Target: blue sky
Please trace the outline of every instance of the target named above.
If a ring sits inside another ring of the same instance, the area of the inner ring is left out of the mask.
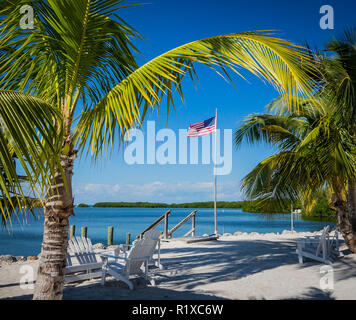
[[[268,1],[256,0],[247,1],[217,0],[151,0],[149,4],[122,9],[117,13],[125,20],[139,31],[147,40],[134,42],[143,55],[137,59],[141,64],[168,50],[188,42],[215,35],[255,30],[277,30],[278,36],[302,45],[307,41],[311,45],[321,47],[334,36],[342,34],[344,27],[355,25],[356,4],[354,0],[308,0],[290,1],[272,0]],[[75,163],[73,182],[75,204],[83,202],[91,204],[101,201],[129,201],[174,202],[209,201],[213,200],[213,177],[212,165],[127,165],[123,158],[123,150],[115,150],[109,159],[95,163],[89,158],[81,158]],[[183,84],[185,99],[184,104],[176,97],[176,112],[171,111],[167,128],[175,130],[187,128],[191,124],[212,117],[218,107],[218,128],[235,130],[244,117],[253,112],[263,112],[265,107],[277,94],[272,88],[256,78],[246,73],[248,81],[234,77],[238,90],[206,67],[197,67],[200,83],[196,90],[188,79]],[[241,179],[259,162],[273,153],[273,149],[265,145],[249,146],[244,144],[237,150],[233,148],[233,164],[231,174],[218,177],[218,200],[232,201],[242,199],[240,188]],[[319,12],[321,5],[332,5],[335,13],[335,30],[322,30],[318,24],[322,16]],[[156,113],[150,114],[147,120],[156,120],[156,130],[166,127],[166,114],[163,107],[158,118]],[[126,3],[138,3],[135,1],[126,1]]]

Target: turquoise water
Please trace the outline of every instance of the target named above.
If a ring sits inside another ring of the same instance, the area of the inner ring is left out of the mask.
[[[88,237],[92,239],[93,243],[100,242],[106,244],[107,238],[107,230],[108,226],[114,226],[114,244],[125,242],[127,232],[131,233],[131,239],[133,239],[156,219],[162,215],[166,210],[161,208],[92,208],[75,208],[75,216],[70,218],[70,223],[76,226],[76,234],[80,236],[80,229],[84,226],[88,226]],[[277,233],[291,228],[289,214],[265,214],[245,213],[238,209],[218,209],[218,232],[233,233],[237,231],[246,232],[270,233],[271,232]],[[43,218],[40,214],[37,221],[29,217],[27,223],[15,221],[11,230],[0,229],[0,255],[4,254],[21,255],[36,255],[40,253],[43,229]],[[196,235],[211,234],[214,232],[214,218],[213,209],[199,209],[196,218]],[[321,230],[326,224],[331,224],[326,222],[304,221],[299,217],[295,217],[294,228],[297,232]],[[169,217],[169,228],[172,228],[193,210],[189,209],[182,209],[172,209],[172,213]],[[172,236],[181,236],[191,229],[191,221],[189,221],[175,232]],[[157,228],[163,232],[163,222]]]

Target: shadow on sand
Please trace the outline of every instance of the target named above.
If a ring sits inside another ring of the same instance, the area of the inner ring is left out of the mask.
[[[304,264],[299,264],[295,251],[295,241],[288,240],[270,241],[261,239],[259,240],[219,241],[206,242],[196,245],[173,248],[166,248],[161,250],[162,260],[165,270],[154,270],[157,287],[147,286],[138,281],[135,282],[135,290],[129,291],[125,285],[120,282],[108,279],[106,286],[101,286],[98,280],[93,280],[65,286],[63,299],[83,299],[87,300],[96,299],[104,300],[109,299],[123,299],[142,300],[159,299],[196,300],[223,299],[208,292],[199,290],[198,286],[212,283],[239,279],[283,266],[292,265],[298,270],[310,267],[312,273],[322,265],[317,262],[308,261]],[[335,275],[335,280],[341,280],[356,276],[356,259],[338,259],[333,266],[337,271]],[[311,286],[307,291],[294,299],[315,299],[320,300],[333,299],[332,294]],[[31,299],[32,295],[24,295],[11,299]],[[169,254],[170,258],[164,259],[165,254]],[[8,284],[9,287],[17,284]]]

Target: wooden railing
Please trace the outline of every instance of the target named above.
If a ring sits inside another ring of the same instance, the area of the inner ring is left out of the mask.
[[[152,229],[158,225],[164,220],[165,222],[164,234],[164,238],[168,238],[168,216],[170,215],[171,211],[172,210],[169,210],[166,212],[160,217],[155,221],[141,233],[136,237],[138,238],[142,238],[144,234],[148,231]]]
[[[184,236],[186,236],[190,234],[193,236],[195,236],[195,222],[196,214],[197,210],[195,210],[191,213],[180,222],[174,227],[170,230],[168,231],[167,235],[169,238],[172,237],[173,232],[174,232],[190,219],[192,219],[192,229],[187,232]]]
[[[190,219],[192,219],[192,228],[183,236],[186,236],[190,234],[195,237],[195,226],[197,209],[192,212],[174,227],[170,230],[168,228],[168,218],[171,212],[171,210],[169,210],[166,212],[136,237],[141,239],[146,232],[152,229],[158,225],[163,221],[164,221],[164,227],[163,238],[166,239],[171,238],[173,233],[174,232]]]

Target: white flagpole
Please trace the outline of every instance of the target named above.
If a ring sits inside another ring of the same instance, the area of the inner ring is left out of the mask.
[[[215,152],[214,171],[214,221],[215,231],[215,235],[217,235],[217,209],[216,205],[217,193],[217,177],[216,172],[217,154],[217,109],[216,107],[215,125]]]

